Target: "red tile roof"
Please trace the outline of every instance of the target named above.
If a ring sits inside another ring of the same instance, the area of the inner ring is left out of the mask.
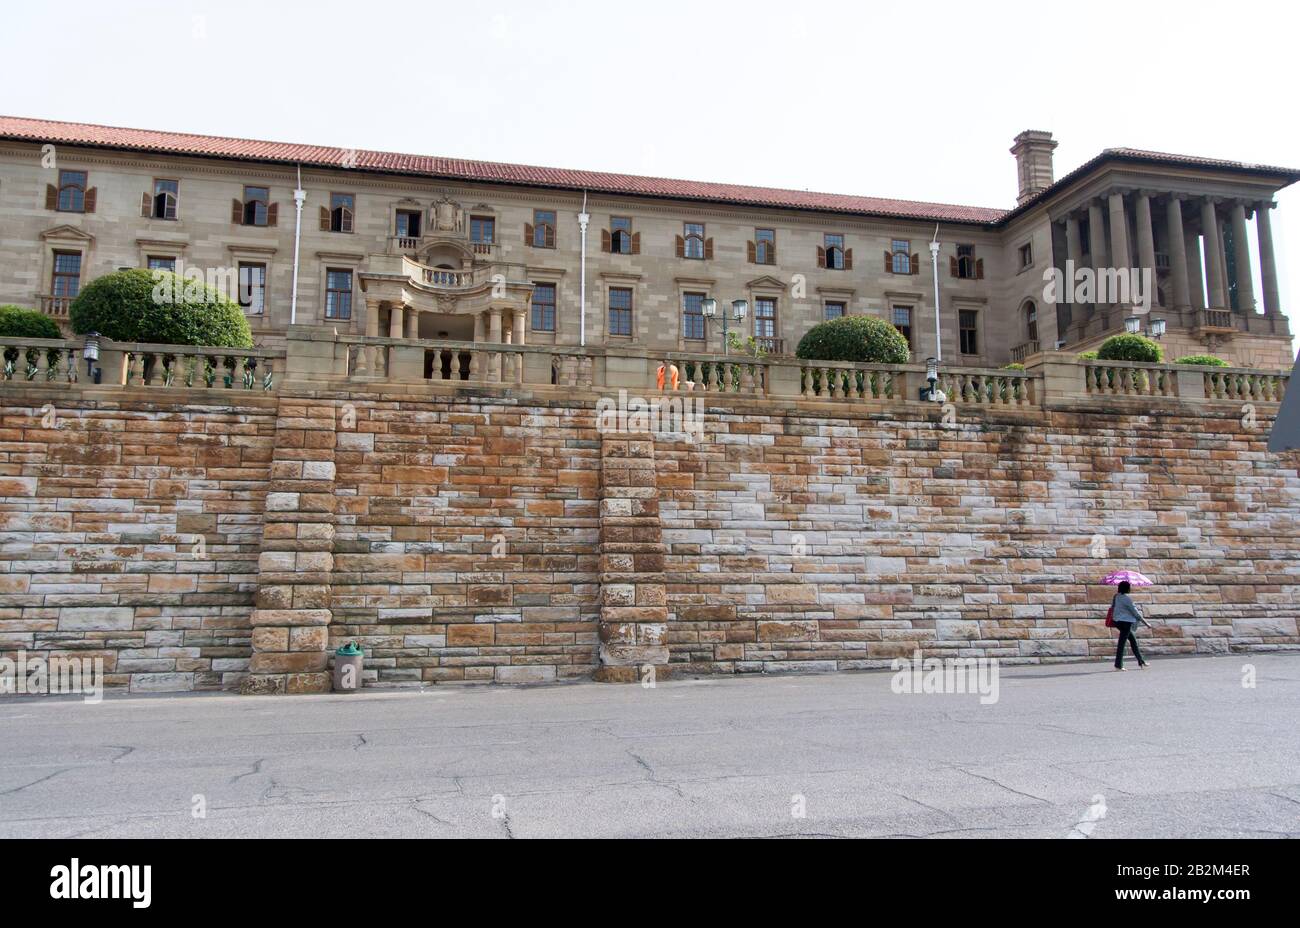
[[[704,182],[405,154],[112,127],[16,117],[0,116],[0,139],[71,144],[120,149],[324,167],[345,168],[428,177],[739,204],[754,206],[815,210],[933,221],[984,224],[996,222],[1007,210]]]

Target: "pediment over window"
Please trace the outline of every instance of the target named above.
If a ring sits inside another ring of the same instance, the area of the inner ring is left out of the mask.
[[[747,283],[747,287],[754,290],[777,290],[783,292],[786,290],[786,284],[779,279],[769,275],[765,275]]]
[[[76,241],[90,243],[95,242],[95,237],[79,228],[71,225],[62,225],[46,230],[39,234],[43,240]]]

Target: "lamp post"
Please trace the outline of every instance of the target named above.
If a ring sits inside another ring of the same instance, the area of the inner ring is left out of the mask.
[[[93,377],[93,369],[95,362],[99,361],[100,353],[100,333],[93,331],[86,334],[83,349],[83,357],[86,362],[88,377]]]
[[[934,357],[929,357],[926,362],[928,387],[920,388],[920,400],[940,403],[944,403],[947,399],[946,394],[937,387],[939,376],[939,360]]]
[[[717,299],[707,298],[701,303],[701,311],[704,318],[706,327],[709,321],[715,318],[717,314]],[[724,324],[724,354],[726,345],[726,319],[724,314],[723,322]],[[707,330],[706,332],[706,345],[707,343]]]
[[[732,302],[732,309],[730,318],[739,324],[743,323],[748,313],[748,304],[746,300],[739,299]],[[718,315],[718,301],[713,298],[706,298],[701,305],[701,313],[706,320],[715,319]],[[729,316],[725,311],[721,315],[723,327],[724,355],[729,354]]]
[[[1158,340],[1165,336],[1167,328],[1167,321],[1162,318],[1152,318],[1146,332],[1147,337]],[[1125,319],[1125,327],[1128,334],[1137,335],[1142,334],[1142,319],[1137,316],[1131,316]]]

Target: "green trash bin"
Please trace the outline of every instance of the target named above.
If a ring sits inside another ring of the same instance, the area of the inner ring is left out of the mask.
[[[336,650],[333,677],[333,688],[336,693],[356,693],[362,688],[362,677],[364,657],[364,650],[358,646],[356,641]]]

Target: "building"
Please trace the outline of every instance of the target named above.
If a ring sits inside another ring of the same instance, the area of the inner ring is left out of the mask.
[[[1052,349],[1088,350],[1135,318],[1132,293],[1046,292],[1045,271],[1148,269],[1155,289],[1148,319],[1164,319],[1167,356],[1213,352],[1241,366],[1278,369],[1292,365],[1291,334],[1280,304],[1270,221],[1275,193],[1300,178],[1299,170],[1113,148],[1056,181],[1051,135],[1030,130],[1014,140],[1020,187],[1014,209],[969,207],[652,178],[0,117],[0,302],[36,307],[62,322],[82,283],[121,267],[163,268],[202,276],[241,300],[260,345],[281,342],[289,323],[331,326],[356,335],[519,344],[638,346],[704,353],[722,350],[721,325],[702,313],[705,299],[748,301],[742,329],[772,354],[792,354],[801,336],[818,321],[845,314],[873,314],[891,321],[907,336],[918,360],[936,354],[932,242],[937,230],[942,354],[946,363],[993,368]],[[1246,225],[1256,223],[1260,254],[1251,254]],[[298,189],[303,190],[300,243],[295,240]]]

